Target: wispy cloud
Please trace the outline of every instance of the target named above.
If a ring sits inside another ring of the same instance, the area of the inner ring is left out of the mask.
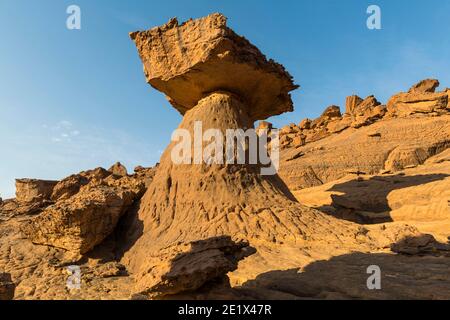
[[[160,145],[152,145],[143,138],[133,135],[119,128],[115,129],[108,129],[97,126],[83,126],[79,128],[77,124],[70,121],[64,120],[54,124],[38,125],[22,131],[2,144],[2,149],[9,157],[4,158],[0,167],[0,197],[7,198],[14,196],[14,178],[61,179],[74,173],[101,166],[106,168],[118,161],[123,162],[131,172],[136,165],[150,166],[159,161],[161,151],[164,147],[164,142]]]
[[[80,136],[80,131],[74,128],[73,123],[67,120],[62,120],[56,124],[52,126],[45,124],[41,127],[45,129],[52,134],[50,140],[55,143],[70,142],[71,142],[73,137],[74,138]]]

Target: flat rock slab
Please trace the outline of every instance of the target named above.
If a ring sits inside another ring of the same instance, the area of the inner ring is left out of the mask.
[[[165,93],[173,106],[182,114],[193,107],[204,97],[210,93],[218,91],[226,91],[236,94],[244,99],[249,108],[248,113],[253,120],[262,120],[272,116],[293,110],[293,105],[289,92],[297,88],[292,78],[282,65],[267,59],[258,49],[243,37],[238,35],[226,25],[226,18],[220,14],[214,14],[197,20],[190,20],[180,25],[176,19],[170,20],[168,24],[146,31],[130,33],[130,37],[134,40],[143,63],[147,81],[156,89]]]

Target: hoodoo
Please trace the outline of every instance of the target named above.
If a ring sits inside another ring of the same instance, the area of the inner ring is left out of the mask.
[[[138,292],[149,293],[154,281],[151,275],[155,269],[155,260],[161,250],[179,243],[188,243],[220,236],[230,236],[234,240],[244,240],[257,249],[275,245],[299,247],[307,241],[328,244],[328,250],[341,246],[352,247],[361,232],[356,225],[337,220],[318,211],[300,205],[277,175],[265,176],[260,175],[260,165],[216,164],[174,164],[171,158],[172,142],[163,154],[155,178],[142,200],[130,233],[132,247],[124,256],[124,262],[136,277]],[[189,21],[181,25],[174,19],[167,24],[147,31],[131,33],[143,63],[148,82],[155,88],[166,94],[172,105],[185,116],[178,128],[187,130],[193,135],[194,122],[201,121],[204,129],[217,129],[225,133],[226,129],[254,128],[254,121],[292,110],[292,103],[289,92],[297,87],[290,76],[281,65],[269,60],[254,46],[226,26],[226,18],[218,13],[204,18]]]

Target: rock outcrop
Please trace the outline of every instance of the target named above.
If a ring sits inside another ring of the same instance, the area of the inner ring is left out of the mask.
[[[350,113],[348,113],[349,117],[351,120],[350,126],[354,128],[358,128],[360,127],[369,125],[380,119],[385,115],[386,111],[386,107],[381,105],[381,103],[373,96],[369,96],[356,105]]]
[[[322,126],[314,128],[313,122],[307,119],[302,122],[302,128],[295,135],[303,138],[304,143],[297,145],[292,144],[293,138],[286,144],[281,132],[280,142],[282,149],[281,156],[280,175],[292,191],[298,190],[318,185],[342,178],[350,171],[359,172],[374,175],[382,171],[394,173],[408,167],[422,164],[429,158],[445,150],[450,144],[450,114],[439,106],[443,113],[436,113],[434,109],[425,109],[420,113],[403,113],[408,109],[392,103],[399,97],[412,97],[418,95],[427,95],[431,100],[437,96],[442,97],[442,107],[447,105],[447,99],[444,93],[432,93],[436,85],[434,81],[428,80],[418,84],[407,93],[394,96],[386,108],[372,96],[363,100],[355,95],[347,98],[346,114],[335,122],[328,123],[326,127]],[[315,123],[323,123],[323,114]],[[338,130],[330,130],[330,123],[334,125]],[[391,110],[403,110],[401,114]]]
[[[414,114],[429,114],[438,115],[450,113],[450,109],[448,109],[449,97],[447,91],[435,92],[435,89],[439,86],[439,82],[436,80],[424,80],[415,85],[406,93],[400,93],[392,97],[387,104],[387,108],[390,115],[402,117]]]
[[[146,174],[141,171],[141,175],[125,176],[115,174],[102,168],[83,172],[64,179],[55,186],[52,197],[56,203],[48,207],[38,216],[27,223],[21,230],[35,243],[54,246],[78,254],[86,254],[113,232],[120,217],[124,215],[134,202],[141,198],[146,189]],[[127,172],[121,169],[118,173]]]
[[[369,224],[391,222],[401,222],[416,226],[422,233],[431,233],[445,243],[450,235],[450,208],[449,204],[450,194],[450,148],[430,158],[420,165],[404,169],[396,173],[380,173],[375,175],[359,174],[348,174],[343,178],[329,182],[325,184],[303,189],[293,193],[299,201],[311,207],[319,208],[337,217],[360,223]]]
[[[88,184],[92,181],[100,181],[108,177],[113,173],[110,171],[108,171],[102,168],[95,168],[97,169],[85,171],[78,174],[72,175],[60,181],[54,188],[51,196],[51,200],[56,201],[65,200],[70,198],[78,193],[82,187]]]
[[[125,212],[131,203],[126,201],[126,197],[133,198],[106,186],[98,186],[100,187],[86,188],[70,199],[63,200],[52,206],[46,209],[28,225],[24,226],[23,230],[34,243],[54,246],[82,254],[88,252],[96,245],[102,242],[114,229],[119,219]]]
[[[440,84],[438,80],[434,79],[425,79],[412,86],[408,92],[411,93],[434,93],[437,88],[438,88]]]
[[[427,254],[439,256],[440,255],[446,255],[450,258],[450,245],[440,243],[431,235],[427,234],[419,237],[407,237],[396,243],[391,246],[392,251],[397,253],[409,255],[427,255]]]
[[[342,115],[339,106],[331,106],[327,108],[320,117],[314,120],[306,119],[302,120],[298,125],[292,124],[281,129],[280,134],[280,144],[283,149],[290,148],[297,148],[303,146],[307,143],[315,142],[328,137],[333,134],[339,133],[349,128],[357,128],[369,125],[381,119],[386,113],[386,107],[382,105],[374,96],[370,96],[364,99],[354,95],[347,97],[346,105],[346,113]]]

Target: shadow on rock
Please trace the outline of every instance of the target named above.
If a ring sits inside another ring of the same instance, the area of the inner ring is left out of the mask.
[[[383,253],[355,253],[334,257],[328,260],[313,262],[302,269],[280,270],[272,271],[259,275],[256,279],[248,281],[239,289],[240,292],[254,299],[450,299],[450,257],[445,255],[449,252],[450,244],[440,244],[425,234],[421,237],[405,239],[392,246],[403,251],[408,247],[407,254]],[[373,266],[379,267],[381,289],[370,290],[367,285],[375,275]],[[414,246],[420,255],[411,254]],[[434,247],[435,249],[431,251],[419,249]],[[436,251],[442,252],[443,256],[437,257]]]
[[[11,300],[14,298],[15,292],[15,285],[12,280],[11,275],[12,274],[6,273],[0,273],[0,300]]]
[[[389,206],[388,196],[392,191],[425,184],[445,179],[449,175],[445,174],[431,174],[429,175],[423,175],[407,176],[403,175],[387,176],[376,176],[366,180],[361,178],[336,185],[326,191],[331,191],[343,193],[342,195],[331,194],[332,202],[332,206],[337,209],[336,217],[362,224],[393,222],[389,212],[394,209]]]

